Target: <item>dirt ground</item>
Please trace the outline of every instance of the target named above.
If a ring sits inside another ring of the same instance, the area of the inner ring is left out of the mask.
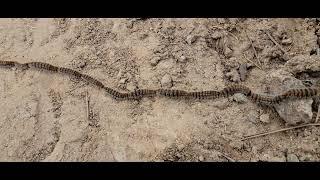
[[[113,99],[106,93],[79,80],[61,75],[34,71],[0,68],[0,161],[7,161],[320,161],[320,127],[314,126],[282,132],[244,141],[239,140],[244,136],[286,127],[286,121],[275,112],[240,96],[210,100],[184,100],[164,98],[145,98],[140,101],[118,101]],[[287,72],[300,81],[314,85],[320,80],[320,67],[313,63],[306,65],[302,58],[319,58],[313,62],[319,63],[320,19],[246,19],[242,18],[180,19],[124,19],[0,19],[0,60],[15,61],[23,63],[34,61],[46,62],[57,66],[68,67],[93,76],[108,86],[123,92],[128,92],[138,88],[162,88],[181,89],[189,91],[220,90],[232,83],[241,83],[258,92],[267,92],[270,85],[270,73]],[[312,66],[312,76],[302,68]],[[89,101],[89,112],[87,112],[87,96]]]

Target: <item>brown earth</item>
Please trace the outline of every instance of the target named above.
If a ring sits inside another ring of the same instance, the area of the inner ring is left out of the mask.
[[[245,141],[239,140],[244,136],[285,127],[286,122],[274,111],[237,96],[209,101],[169,99],[165,98],[143,99],[139,101],[116,101],[104,92],[75,79],[59,75],[34,71],[27,71],[0,68],[0,161],[7,161],[318,161],[320,157],[320,128],[315,126],[278,133]],[[15,61],[23,63],[34,61],[46,62],[57,66],[68,67],[93,76],[108,86],[124,92],[140,88],[150,88],[155,89],[159,87],[188,90],[220,90],[232,82],[239,82],[258,92],[265,92],[273,86],[268,75],[282,71],[290,73],[292,77],[317,87],[320,77],[320,62],[313,59],[319,59],[320,30],[320,19],[249,19],[235,18],[231,19],[213,18],[211,19],[0,19],[0,60]],[[89,97],[89,115],[87,115],[86,92]]]

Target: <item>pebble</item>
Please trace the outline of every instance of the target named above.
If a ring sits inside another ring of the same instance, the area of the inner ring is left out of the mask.
[[[161,80],[161,83],[162,87],[169,88],[171,88],[173,86],[172,79],[170,75],[167,74],[163,76]]]
[[[219,31],[215,31],[211,36],[212,39],[217,39],[222,37],[224,35]]]
[[[288,154],[287,157],[287,162],[299,162],[299,161],[298,157],[294,154]]]
[[[248,114],[248,119],[247,117],[248,121],[250,121],[252,123],[256,124],[258,121],[258,117],[259,119],[258,114],[256,111],[249,111]]]
[[[194,42],[196,41],[197,37],[193,35],[188,35],[186,39],[187,43],[190,45]]]
[[[204,161],[204,158],[201,154],[198,158],[200,162]]]
[[[160,57],[155,57],[151,59],[150,63],[152,66],[156,66],[159,62],[161,59]]]
[[[84,61],[79,61],[77,65],[77,67],[82,68],[83,68],[88,64]]]
[[[100,61],[99,59],[97,62],[97,65],[101,65],[102,63],[101,59]]]
[[[125,84],[125,83],[127,80],[127,78],[124,78],[120,80],[119,83],[121,84]]]
[[[228,47],[226,47],[224,53],[225,56],[227,57],[231,57],[233,53],[233,51]]]
[[[270,123],[270,119],[269,114],[262,114],[260,117],[260,121],[264,123]]]
[[[247,69],[248,65],[245,63],[246,64],[241,64],[239,68],[239,72],[240,78],[241,81],[245,81],[245,80],[247,76]]]
[[[237,93],[233,95],[233,100],[241,104],[242,104],[244,103],[248,101],[247,100],[246,96],[240,93]]]
[[[290,38],[286,38],[288,39],[284,39],[280,42],[284,45],[287,45],[292,44],[292,39]]]
[[[310,98],[305,98],[303,99],[293,99],[289,101],[284,101],[280,103],[274,105],[275,108],[280,117],[285,121],[287,126],[300,124],[301,123],[310,123],[312,120],[312,104],[313,100]],[[301,81],[292,76],[292,74],[286,71],[280,69],[273,72],[267,75],[265,80],[266,84],[270,87],[270,93],[279,93],[289,89],[298,88],[303,88],[305,87]]]
[[[142,33],[144,34],[141,34],[137,37],[141,40],[143,40],[147,38],[148,36],[148,34]]]
[[[236,69],[232,69],[230,72],[226,73],[226,75],[231,81],[236,82],[240,82],[240,76],[237,70]]]
[[[186,62],[187,58],[183,55],[178,59],[178,61],[183,63]]]
[[[218,23],[222,24],[225,23],[225,19],[223,18],[217,18]]]

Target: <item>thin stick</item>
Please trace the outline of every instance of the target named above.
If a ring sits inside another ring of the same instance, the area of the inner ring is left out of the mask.
[[[221,152],[219,152],[221,156],[222,156],[228,160],[230,162],[235,162],[235,160],[225,154]]]
[[[244,58],[248,61],[252,63],[257,67],[262,70],[262,68],[254,62],[247,58],[245,54],[243,54]]]
[[[272,42],[273,40],[273,43],[277,46],[279,46],[277,47],[285,53],[286,53],[286,52],[280,44],[276,42],[276,40],[269,34],[271,33],[266,32],[266,33],[271,40]]]
[[[232,33],[227,31],[225,31],[238,41],[240,40]]]
[[[248,36],[247,32],[245,32],[247,37],[249,40],[253,49],[253,50],[258,62],[259,62],[259,65],[261,65],[261,63],[256,50],[253,44],[253,42],[249,36]]]
[[[308,124],[300,125],[292,127],[285,128],[281,129],[268,132],[264,133],[261,133],[253,135],[248,136],[241,139],[241,141],[242,141],[254,138],[263,136],[276,133],[279,132],[287,131],[290,130],[304,127],[311,126],[320,126],[320,123],[310,123]]]
[[[88,91],[86,91],[86,102],[87,106],[86,111],[87,109],[86,113],[87,111],[87,119],[90,120],[89,113],[90,108],[89,110],[90,106],[89,108],[89,102]]]
[[[319,119],[320,115],[320,106],[318,106],[318,110],[316,118],[314,122],[315,123],[317,123]]]

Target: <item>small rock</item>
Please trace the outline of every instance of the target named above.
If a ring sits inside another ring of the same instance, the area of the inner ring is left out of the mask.
[[[217,39],[222,37],[224,35],[219,31],[215,31],[211,36],[212,39]]]
[[[153,57],[155,58],[151,59],[150,63],[152,66],[156,66],[159,62],[161,59],[160,57]]]
[[[226,47],[224,53],[225,56],[227,57],[231,57],[233,53],[233,51],[228,47]]]
[[[100,61],[99,59],[97,62],[97,65],[101,65],[102,63],[101,59]]]
[[[126,26],[127,28],[132,29],[133,28],[133,24],[134,22],[133,21],[129,21]]]
[[[79,61],[77,65],[78,68],[83,68],[88,64],[84,61]]]
[[[177,158],[178,156],[179,160],[182,156],[182,154],[178,152],[176,155]]]
[[[232,140],[229,145],[234,148],[239,150],[242,149],[242,148],[244,144],[244,142],[239,140]]]
[[[186,62],[187,58],[183,55],[178,59],[178,61],[183,63]]]
[[[119,83],[121,84],[125,84],[125,83],[127,80],[127,78],[124,78],[120,80]]]
[[[248,65],[245,63],[246,64],[241,64],[239,68],[240,79],[241,81],[245,81],[247,74],[247,69]]]
[[[320,36],[320,29],[318,29],[316,33],[317,36]]]
[[[259,116],[257,112],[258,111],[250,111],[247,113],[247,117],[248,121],[250,121],[252,123],[256,124],[258,121]]]
[[[193,35],[188,35],[186,39],[187,43],[190,45],[194,42],[196,41],[197,37]]]
[[[148,36],[149,35],[144,33],[139,35],[139,39],[142,40],[146,39]]]
[[[218,23],[222,24],[225,23],[225,19],[223,18],[217,18]]]
[[[287,45],[292,44],[292,39],[290,38],[286,38],[288,39],[284,39],[280,42],[284,45]]]
[[[219,110],[223,110],[227,108],[229,104],[228,99],[224,98],[217,100],[212,102],[212,106],[219,109]]]
[[[311,161],[313,159],[311,154],[303,154],[302,156],[301,154],[300,161]]]
[[[320,37],[319,35],[317,42],[318,45],[320,45]]]
[[[299,162],[299,161],[298,157],[294,154],[288,154],[287,157],[287,162]]]
[[[204,161],[204,158],[201,154],[198,158],[200,162]]]
[[[282,60],[286,61],[290,60],[290,55],[288,53],[284,53],[282,57]]]
[[[162,87],[171,88],[173,86],[172,79],[170,75],[167,74],[163,76],[161,80],[161,83]]]
[[[269,114],[262,114],[260,117],[260,121],[264,123],[270,123],[270,121]]]
[[[233,100],[241,104],[247,102],[247,100],[246,96],[240,93],[237,93],[233,95]]]
[[[237,70],[236,69],[232,69],[230,72],[226,73],[226,77],[228,77],[231,81],[236,82],[240,82],[240,76]]]
[[[286,123],[286,125],[296,125],[302,123],[310,123],[312,120],[312,104],[313,100],[310,98],[306,99],[293,99],[289,101],[284,101],[274,105],[275,108],[279,115]],[[271,94],[278,94],[287,90],[297,88],[303,88],[305,87],[301,81],[293,77],[292,74],[283,70],[278,70],[273,72],[267,76],[265,81],[267,85],[268,84]]]

